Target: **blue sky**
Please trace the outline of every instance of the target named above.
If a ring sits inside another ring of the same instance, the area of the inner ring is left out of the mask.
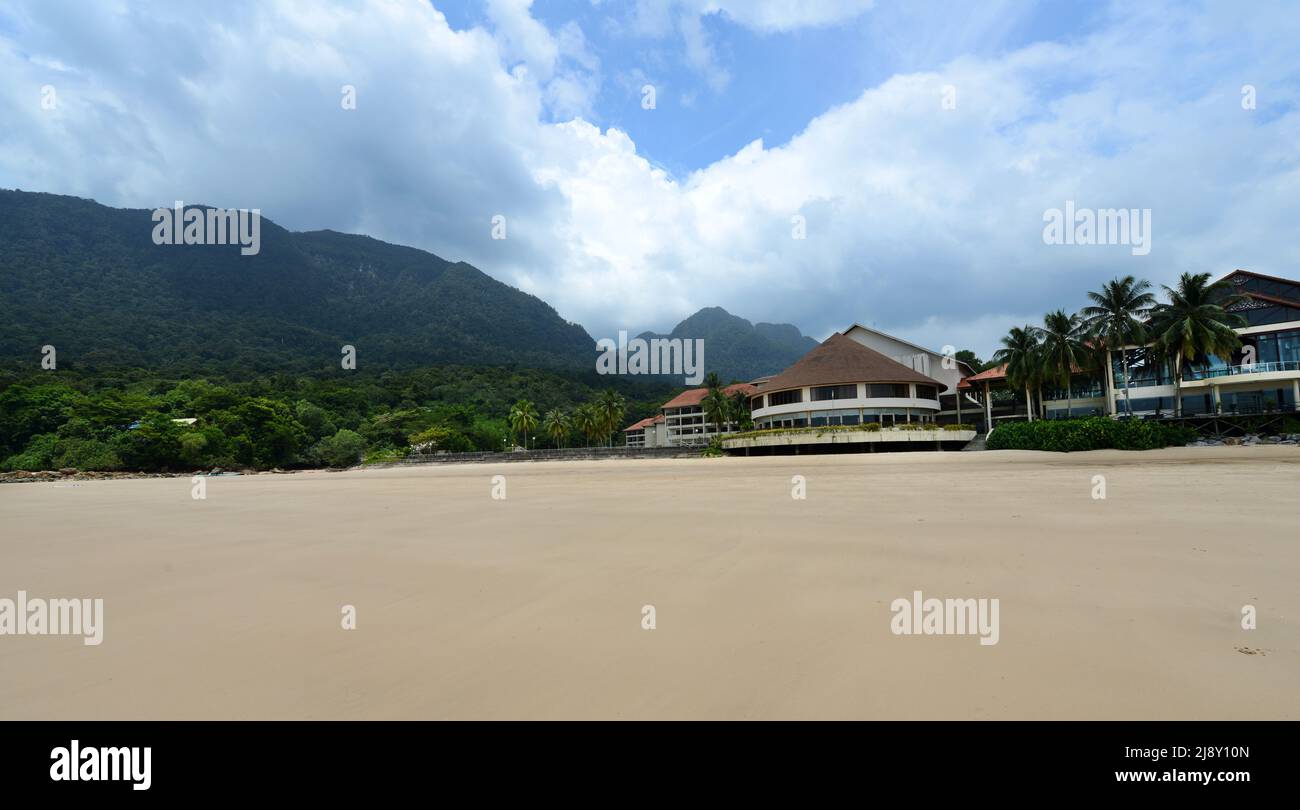
[[[704,14],[699,22],[715,55],[711,71],[691,63],[679,33],[638,25],[636,2],[579,0],[535,0],[532,15],[554,31],[571,22],[579,25],[606,81],[594,95],[588,118],[594,123],[626,131],[649,160],[679,176],[707,166],[759,137],[770,143],[785,143],[825,110],[855,100],[863,91],[897,74],[937,69],[960,55],[993,56],[1037,42],[1080,38],[1104,19],[1104,5],[1059,1],[1035,4],[987,2],[976,14],[953,14],[953,4],[928,0],[905,2],[885,0],[834,23],[783,30],[757,30],[740,25],[723,13]],[[454,28],[492,27],[491,16],[480,0],[434,2]],[[640,88],[648,82],[656,87],[657,105],[653,113],[642,109]]]
[[[596,337],[670,327],[703,306],[719,306],[753,321],[791,322],[819,339],[859,321],[930,347],[970,347],[987,357],[1010,326],[1038,322],[1049,309],[1082,307],[1087,291],[1125,273],[1169,285],[1184,271],[1225,274],[1238,266],[1292,279],[1300,273],[1300,55],[1300,7],[1290,0],[946,3],[929,0],[393,0],[83,3],[76,0],[12,0],[0,12],[0,186],[73,194],[117,206],[149,208],[177,201],[252,208],[289,228],[358,232],[462,261],[542,298]],[[1150,250],[1139,255],[1123,244],[1059,245],[1044,242],[1044,216],[1068,204],[1078,209],[1150,211]],[[356,88],[356,109],[340,107],[343,87]],[[494,217],[508,222],[508,238],[491,238]],[[640,106],[645,84],[656,88],[655,109]]]

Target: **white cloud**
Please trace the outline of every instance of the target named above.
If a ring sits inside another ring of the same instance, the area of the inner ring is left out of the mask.
[[[672,177],[641,153],[625,133],[579,120],[552,123],[559,109],[580,110],[595,91],[586,40],[573,27],[540,37],[524,3],[501,4],[497,25],[519,29],[455,31],[424,2],[370,2],[347,8],[252,3],[223,5],[222,11],[90,7],[53,0],[10,12],[16,37],[0,40],[0,185],[78,194],[116,205],[150,207],[176,200],[255,207],[285,226],[362,232],[466,261],[544,298],[597,336],[619,329],[665,328],[702,306],[721,305],[752,320],[789,321],[820,337],[857,320],[932,346],[968,345],[987,356],[1003,330],[1049,308],[1080,306],[1085,291],[1116,274],[1135,273],[1160,284],[1187,270],[1225,272],[1239,265],[1294,278],[1300,249],[1290,237],[1300,213],[1300,120],[1296,60],[1282,44],[1300,39],[1297,17],[1277,8],[1211,8],[1202,18],[1115,9],[1108,29],[1070,44],[1041,44],[994,58],[957,60],[940,71],[895,76],[816,118],[786,144],[758,141],[686,177]],[[1041,240],[1042,212],[1069,199],[1084,207],[1151,207],[1155,232],[1150,256],[1134,258],[1126,248],[1046,246]],[[1259,87],[1259,110],[1241,110],[1239,89],[1247,81]],[[508,217],[510,239],[490,240],[490,219],[500,212]],[[342,84],[358,87],[358,110],[343,112],[338,104]],[[40,108],[40,87],[58,87],[58,110]],[[940,108],[943,86],[957,88],[957,110]],[[790,238],[795,213],[807,220],[807,239]]]

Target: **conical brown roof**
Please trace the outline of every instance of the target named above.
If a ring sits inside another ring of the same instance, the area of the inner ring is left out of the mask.
[[[922,374],[837,332],[784,371],[758,387],[758,393],[810,386],[832,385],[858,382],[877,383],[916,383],[943,386],[939,381]]]

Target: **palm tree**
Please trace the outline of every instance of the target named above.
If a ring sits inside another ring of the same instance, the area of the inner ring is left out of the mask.
[[[573,424],[583,435],[589,448],[593,437],[599,433],[600,427],[600,418],[593,404],[586,403],[575,408],[573,416]]]
[[[562,442],[570,429],[569,419],[560,409],[556,408],[547,412],[542,423],[543,428],[557,446],[562,447]]]
[[[710,389],[701,402],[701,406],[706,419],[714,425],[716,434],[722,433],[731,411],[731,403],[727,396],[721,388],[714,387]]]
[[[704,378],[703,383],[703,387],[710,390],[716,389],[722,387],[720,380],[716,372],[709,372]]]
[[[730,396],[730,409],[728,421],[734,423],[738,430],[749,430],[753,426],[749,401],[749,396],[739,389]]]
[[[1013,327],[1007,335],[1002,338],[1003,347],[994,354],[993,359],[995,363],[1006,365],[1007,382],[1014,388],[1025,387],[1028,420],[1033,422],[1033,405],[1032,388],[1041,375],[1042,366],[1039,341],[1036,328],[1027,325],[1023,327]]]
[[[1202,360],[1211,354],[1228,359],[1241,347],[1241,341],[1234,329],[1245,325],[1245,319],[1238,314],[1227,311],[1228,307],[1240,299],[1226,282],[1209,283],[1210,273],[1193,274],[1184,272],[1174,288],[1161,285],[1170,303],[1157,305],[1152,311],[1149,327],[1157,349],[1173,359],[1175,384],[1175,416],[1181,416],[1181,387],[1184,359],[1191,363]]]
[[[1081,369],[1088,365],[1090,358],[1086,338],[1086,331],[1079,315],[1068,315],[1060,309],[1045,314],[1043,327],[1038,330],[1044,364],[1043,369],[1049,380],[1065,386],[1067,393],[1067,419],[1072,411],[1072,398],[1071,375],[1076,368]]]
[[[627,406],[626,399],[614,389],[606,389],[598,397],[595,403],[595,407],[601,432],[606,437],[611,439],[611,447],[613,433],[623,421]]]
[[[1130,385],[1126,345],[1145,343],[1147,331],[1143,321],[1153,308],[1156,298],[1149,292],[1150,284],[1144,280],[1138,281],[1131,274],[1121,279],[1117,278],[1105,284],[1100,292],[1088,292],[1088,298],[1094,303],[1084,308],[1080,313],[1089,332],[1105,355],[1108,364],[1110,352],[1118,348],[1121,353],[1125,389],[1124,393],[1125,409],[1128,416],[1132,415],[1129,399]]]
[[[527,449],[529,432],[536,427],[538,420],[538,415],[533,403],[525,399],[520,399],[515,403],[510,412],[508,421],[513,431],[517,433],[522,432],[525,440],[525,449]]]

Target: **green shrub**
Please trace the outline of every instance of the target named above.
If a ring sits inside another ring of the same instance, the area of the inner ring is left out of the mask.
[[[3,468],[10,471],[39,471],[52,469],[54,465],[54,457],[58,440],[56,435],[52,433],[35,435],[22,453],[12,455],[4,461]]]
[[[313,458],[335,467],[344,467],[353,465],[359,462],[366,447],[366,441],[359,433],[346,429],[341,429],[332,436],[322,440],[309,451]]]
[[[1003,449],[1038,450],[1068,452],[1102,449],[1141,450],[1184,445],[1195,439],[1196,433],[1189,428],[1152,421],[1134,420],[1117,420],[1106,417],[1088,417],[1078,419],[1004,423],[997,426],[988,439],[987,447],[992,450]]]
[[[975,430],[975,426],[971,424],[960,423],[956,424],[943,425],[943,429],[946,431],[971,431]]]
[[[408,455],[408,449],[382,448],[368,450],[365,454],[362,461],[363,464],[379,464],[396,462]]]
[[[72,467],[81,470],[108,471],[119,470],[123,466],[121,460],[107,443],[93,439],[64,439],[59,442],[58,449],[59,454],[54,465],[59,468]]]

